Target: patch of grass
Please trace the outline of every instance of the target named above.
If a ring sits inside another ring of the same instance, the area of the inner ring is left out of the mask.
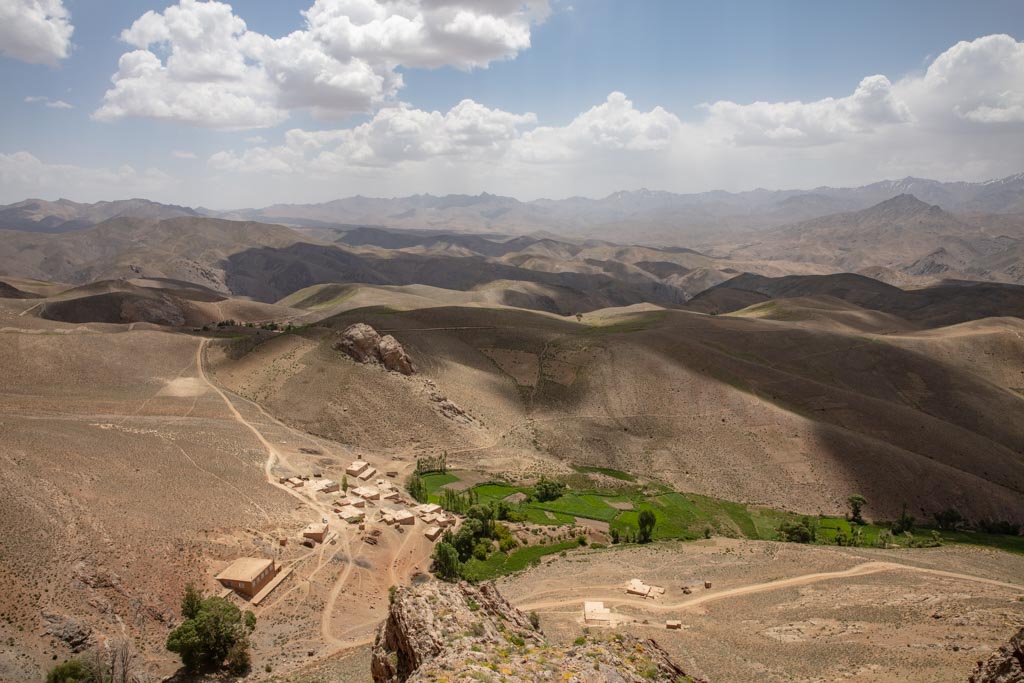
[[[545,556],[579,547],[577,541],[573,540],[556,544],[546,545],[529,546],[513,552],[507,555],[497,551],[483,561],[472,558],[463,564],[463,577],[472,581],[482,581],[489,580],[524,569],[533,562]]]
[[[529,506],[539,509],[602,521],[612,521],[620,511],[608,505],[604,497],[595,494],[583,495],[573,492],[568,492],[555,500],[542,503],[533,503]]]
[[[449,473],[440,473],[439,472],[421,475],[421,480],[426,487],[429,496],[436,496],[441,488],[448,484],[458,482],[459,478],[453,474]]]
[[[627,333],[640,331],[651,328],[658,322],[664,319],[667,315],[667,311],[653,311],[643,313],[631,314],[627,319],[613,323],[592,325],[583,332],[586,334],[604,334]]]
[[[544,525],[567,525],[575,523],[575,517],[563,513],[553,512],[551,514],[554,518],[549,517],[547,511],[531,506],[524,506],[521,511],[529,522]]]

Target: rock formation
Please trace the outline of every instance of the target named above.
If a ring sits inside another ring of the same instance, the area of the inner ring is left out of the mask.
[[[1022,629],[1010,639],[1009,643],[1000,647],[995,651],[984,661],[979,661],[974,671],[969,678],[970,683],[1024,683],[1024,629]]]
[[[646,681],[676,682],[680,680],[699,681],[704,679],[687,675],[653,640],[642,640],[626,634],[609,632],[607,636],[591,635],[580,645],[558,646],[547,643],[541,631],[532,626],[528,617],[505,600],[492,584],[472,585],[465,583],[454,584],[433,581],[416,586],[401,588],[394,594],[387,619],[378,630],[372,654],[372,673],[375,683],[423,683],[436,680],[461,681],[486,680],[496,672],[504,682],[523,683],[538,681],[570,681],[594,683],[640,683]]]
[[[341,334],[341,338],[334,344],[334,348],[345,353],[357,362],[381,364],[388,370],[407,375],[413,374],[415,369],[411,360],[400,343],[390,335],[380,336],[375,329],[364,323],[355,323],[344,330]]]

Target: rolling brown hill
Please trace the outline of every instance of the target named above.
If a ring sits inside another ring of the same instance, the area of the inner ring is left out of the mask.
[[[969,517],[1024,517],[1024,403],[1014,389],[1020,369],[1010,353],[990,360],[999,370],[978,371],[978,360],[966,362],[949,353],[942,330],[890,344],[888,337],[839,323],[827,329],[801,323],[667,311],[587,317],[582,324],[527,312],[454,307],[383,314],[373,309],[350,310],[303,334],[298,363],[281,364],[276,358],[296,358],[295,342],[276,339],[241,357],[216,359],[217,377],[240,394],[259,398],[273,413],[294,426],[365,448],[398,449],[411,442],[423,453],[446,451],[465,466],[523,474],[565,469],[565,462],[612,467],[659,478],[677,489],[808,512],[840,512],[850,492],[864,493],[876,518],[893,518],[904,501],[920,516],[954,505]],[[358,320],[398,337],[423,374],[408,379],[350,363],[331,349],[332,333]],[[1024,353],[1024,323],[1010,319],[995,333],[1006,348]],[[466,411],[468,418],[454,420],[430,397],[438,393]]]
[[[40,298],[40,295],[24,291],[9,283],[0,280],[0,298],[21,299]]]
[[[850,273],[820,276],[792,276],[772,278],[746,273],[701,292],[686,305],[688,309],[708,313],[730,313],[765,301],[790,298],[826,296],[836,298],[859,307],[890,314],[921,325],[937,327],[989,317],[1011,316],[1024,317],[1024,286],[996,283],[951,281],[920,289],[904,290],[864,276]]]

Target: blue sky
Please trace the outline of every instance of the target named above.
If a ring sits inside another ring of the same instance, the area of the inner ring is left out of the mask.
[[[976,180],[1020,170],[1024,88],[1024,7],[1020,2],[621,2],[592,0],[521,4],[507,0],[453,1],[448,8],[419,7],[418,0],[238,0],[232,3],[59,0],[7,0],[14,14],[0,25],[0,77],[5,85],[0,117],[0,201],[13,201],[25,194],[93,200],[133,191],[166,201],[222,207],[325,199],[345,195],[492,191],[524,197],[600,194],[643,186],[678,191],[851,184],[908,174]],[[148,55],[143,77],[117,63],[122,54]],[[189,26],[205,31],[190,43]],[[388,32],[400,18],[403,31]]]

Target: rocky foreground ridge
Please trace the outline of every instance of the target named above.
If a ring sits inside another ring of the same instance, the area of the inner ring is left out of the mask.
[[[1020,629],[1010,640],[1007,644],[1000,647],[991,654],[986,660],[978,662],[977,666],[969,679],[970,683],[1024,683],[1024,629]]]
[[[414,365],[402,346],[392,335],[381,336],[373,327],[364,323],[355,323],[346,328],[334,344],[335,349],[343,352],[357,362],[383,365],[387,370],[409,375],[415,372]]]
[[[503,598],[493,584],[472,585],[432,581],[415,586],[400,588],[393,595],[387,620],[378,629],[372,655],[372,675],[376,683],[501,680],[513,683],[548,681],[587,683],[623,683],[701,681],[706,679],[688,675],[652,640],[619,633],[588,635],[579,645],[561,646],[549,644],[543,633],[532,625],[529,618]]]

